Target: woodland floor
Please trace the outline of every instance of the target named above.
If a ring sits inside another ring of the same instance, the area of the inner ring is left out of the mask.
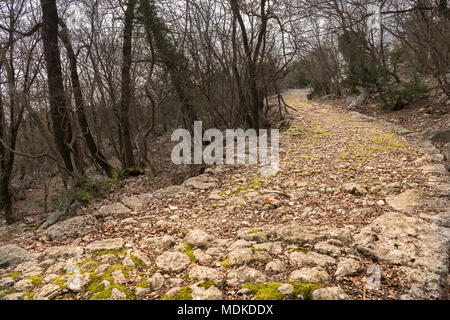
[[[281,282],[292,280],[292,272],[299,269],[292,252],[316,252],[331,256],[336,260],[322,266],[327,275],[321,283],[325,287],[340,287],[351,299],[399,299],[412,285],[402,266],[376,260],[362,253],[335,234],[334,229],[352,237],[380,216],[395,210],[386,203],[387,197],[394,196],[411,189],[420,190],[423,195],[422,203],[433,203],[402,211],[406,216],[419,218],[423,214],[433,216],[448,208],[448,198],[438,196],[435,185],[430,183],[436,173],[421,170],[427,164],[439,165],[439,161],[430,160],[407,136],[388,123],[381,122],[353,113],[343,112],[324,103],[307,101],[304,90],[291,90],[284,95],[286,102],[296,110],[289,110],[293,118],[291,127],[282,133],[280,144],[280,172],[274,176],[262,177],[259,173],[260,167],[214,167],[208,172],[210,186],[204,190],[190,189],[190,193],[160,198],[152,196],[153,191],[171,185],[168,179],[145,181],[141,178],[130,179],[129,184],[116,188],[107,197],[80,211],[79,215],[92,215],[105,205],[113,204],[133,195],[143,195],[128,216],[109,215],[98,218],[88,233],[58,241],[52,240],[45,230],[30,230],[25,233],[0,237],[0,245],[16,244],[30,252],[42,253],[50,247],[67,246],[85,248],[97,240],[121,238],[127,250],[137,250],[145,255],[140,263],[123,270],[126,279],[117,289],[140,299],[159,299],[175,288],[186,288],[197,282],[189,278],[190,271],[200,265],[207,267],[218,281],[214,281],[224,299],[253,299],[255,292],[241,291],[244,282]],[[42,287],[53,283],[47,271],[48,266],[39,266],[40,262],[50,260],[41,257],[32,277],[41,277],[39,283],[28,288],[2,289],[11,298],[21,298],[32,292],[32,296],[39,295]],[[288,232],[278,231],[291,226],[310,227],[314,230],[330,230],[322,239],[298,242],[289,240]],[[193,258],[178,271],[168,272],[158,260],[163,253],[181,251]],[[375,264],[382,270],[381,290],[366,289],[367,268]],[[338,262],[346,258],[357,260],[360,265],[357,271],[346,277],[336,277]],[[73,292],[61,286],[61,292],[54,299],[87,299],[99,294],[96,290]],[[165,280],[162,288],[136,291],[142,281],[150,278],[159,271]],[[186,246],[186,237],[194,230],[202,230],[208,234],[206,244],[199,242],[198,247]],[[234,272],[246,264],[261,273],[260,277],[239,278]],[[148,238],[160,240],[167,236],[174,238],[172,245],[163,250],[150,245]],[[96,267],[105,263],[86,253],[80,257],[71,257],[81,266],[89,260]],[[317,243],[324,241],[338,249],[336,254],[321,250]],[[360,193],[345,189],[350,182],[365,189]],[[115,264],[123,265],[128,252],[113,252],[121,261]],[[267,269],[267,263],[273,261],[281,267],[277,271]],[[94,269],[89,269],[91,280],[103,276]],[[16,269],[12,266],[0,272],[4,278]],[[52,271],[57,277],[65,277],[64,270]],[[246,253],[256,255],[253,259],[244,258]],[[27,278],[19,274],[13,281],[17,281]],[[384,191],[389,184],[397,187]],[[230,258],[237,262],[229,265]]]

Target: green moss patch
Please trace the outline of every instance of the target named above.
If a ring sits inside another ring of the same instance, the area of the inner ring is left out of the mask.
[[[182,287],[179,292],[174,295],[174,296],[170,298],[166,296],[163,297],[163,300],[192,300],[192,290],[188,287]]]
[[[272,282],[267,284],[257,283],[248,283],[243,286],[244,289],[249,289],[255,296],[255,300],[280,300],[287,299],[283,294],[278,291],[278,288],[283,284],[276,282]],[[324,287],[320,284],[312,283],[298,283],[290,281],[286,281],[285,284],[290,284],[294,287],[294,291],[293,295],[288,299],[292,300],[312,300],[312,294],[315,290]]]
[[[136,257],[131,254],[130,253],[130,257],[133,263],[138,269],[143,267],[144,263],[142,260]]]
[[[267,285],[261,284],[247,284],[242,287],[245,289],[249,289],[254,295],[255,293],[255,300],[283,300],[284,298],[283,294],[281,294],[278,290],[278,288],[283,284],[279,283],[271,282],[273,283],[268,283]]]
[[[12,278],[15,280],[16,280],[20,277],[21,273],[22,272],[12,272],[7,274],[1,275],[0,274],[0,279],[5,278],[11,277]]]
[[[223,261],[221,263],[223,267],[229,269],[227,268],[231,268],[230,261],[229,257],[228,257]]]
[[[32,276],[24,278],[24,280],[31,280],[32,282],[33,287],[39,286],[42,282],[44,278],[44,276]]]
[[[6,296],[10,294],[16,293],[19,292],[15,289],[11,289],[6,291],[0,292],[0,299],[1,299]]]
[[[184,247],[185,250],[180,250],[181,253],[185,254],[189,257],[192,262],[195,262],[196,260],[196,259],[193,252],[193,246],[189,244],[185,244]]]
[[[127,300],[133,300],[135,299],[135,295],[123,285],[112,285],[107,288],[96,294],[91,297],[90,300],[107,300],[111,298],[113,289],[117,289],[125,294]]]
[[[207,290],[212,287],[217,285],[212,281],[208,279],[206,279],[202,281],[203,282],[198,285],[198,286],[205,289],[206,290]]]

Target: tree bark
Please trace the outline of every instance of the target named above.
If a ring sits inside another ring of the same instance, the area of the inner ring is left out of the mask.
[[[130,106],[132,98],[131,78],[132,48],[133,22],[136,3],[137,0],[129,0],[125,14],[125,20],[123,36],[123,42],[122,73],[121,96],[121,100],[119,114],[119,118],[121,130],[121,139],[123,147],[123,155],[125,170],[133,169],[135,165],[135,161],[133,151],[130,124]]]
[[[69,111],[67,107],[65,93],[62,76],[60,53],[58,43],[58,16],[56,4],[56,0],[41,0],[42,16],[43,23],[41,31],[42,33],[42,39],[44,46],[44,54],[47,68],[48,84],[50,103],[50,111],[53,127],[53,136],[56,147],[62,158],[65,165],[69,172],[73,172],[74,168],[72,163],[70,150],[68,146],[72,139],[72,130],[69,115]]]
[[[86,115],[84,101],[77,69],[77,61],[70,38],[68,32],[67,27],[63,21],[59,21],[62,27],[59,36],[63,43],[66,49],[71,71],[71,80],[76,108],[76,112],[79,124],[80,127],[87,146],[94,160],[104,171],[109,178],[113,178],[117,174],[113,167],[109,164],[101,151],[97,146],[90,129]]]

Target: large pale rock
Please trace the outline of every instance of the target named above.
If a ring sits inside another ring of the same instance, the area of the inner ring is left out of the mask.
[[[190,178],[183,183],[183,187],[195,189],[206,190],[215,188],[217,185],[218,180],[206,174],[204,174],[199,176]]]
[[[149,247],[157,252],[160,252],[168,249],[175,244],[175,240],[172,236],[166,235],[167,236],[149,238],[145,239],[141,242],[144,247]]]
[[[189,232],[188,233],[184,239],[184,242],[191,245],[202,248],[210,246],[212,242],[213,238],[212,236],[205,232],[206,231],[196,229]]]
[[[263,250],[258,250],[250,248],[243,248],[241,249],[236,249],[229,253],[229,265],[234,266],[243,265],[258,261],[259,262],[265,262],[270,260],[270,256],[268,252]]]
[[[445,298],[445,293],[446,283],[444,279],[440,276],[434,273],[419,270],[408,267],[402,267],[402,271],[405,272],[408,278],[411,282],[411,287],[409,291],[409,294],[412,299],[430,299],[434,300],[441,299]]]
[[[310,244],[315,244],[319,242],[328,240],[332,240],[333,245],[341,244],[343,246],[349,246],[352,242],[352,238],[350,230],[346,228],[335,228],[323,226],[319,227],[292,224],[287,226],[283,226],[276,229],[277,236],[284,241],[293,244],[301,245]]]
[[[89,273],[81,274],[76,274],[72,275],[67,282],[67,287],[70,291],[77,292],[82,292],[86,287],[89,283],[91,281]]]
[[[79,216],[55,224],[48,229],[47,232],[49,236],[52,240],[57,241],[64,240],[68,238],[76,238],[84,236],[92,230],[96,222],[95,218],[91,216]]]
[[[121,250],[124,246],[124,240],[121,238],[117,238],[113,239],[108,239],[96,241],[91,243],[86,246],[86,252],[89,253],[100,251]]]
[[[350,298],[346,293],[344,290],[339,287],[329,287],[331,288],[326,288],[318,289],[313,292],[313,300],[347,300]]]
[[[142,206],[145,202],[145,201],[149,196],[146,194],[142,195],[140,195],[128,197],[121,200],[122,204],[124,205],[131,210],[135,210]]]
[[[271,254],[276,255],[277,255],[281,254],[283,250],[281,242],[267,242],[269,243],[264,243],[256,244],[252,247],[256,250],[264,250]]]
[[[185,196],[189,194],[189,190],[182,186],[178,186],[174,185],[176,186],[170,186],[166,188],[155,191],[152,195],[152,197],[156,199],[173,198],[177,198]]]
[[[57,260],[62,259],[67,259],[75,257],[78,257],[82,255],[84,251],[81,247],[60,246],[58,247],[51,247],[47,249],[42,253],[41,253],[38,258],[41,262],[42,261],[49,259]]]
[[[316,267],[312,268],[303,268],[300,270],[296,270],[291,273],[289,277],[290,280],[297,282],[304,282],[323,283],[327,282],[329,279],[329,275],[326,271],[326,270],[320,267]]]
[[[282,261],[277,259],[276,260],[269,262],[266,266],[265,271],[271,273],[280,273],[284,271],[285,269],[285,267]]]
[[[344,185],[343,185],[342,189],[346,192],[357,196],[363,196],[367,194],[368,193],[367,189],[360,185],[355,183],[349,183]]]
[[[239,239],[242,239],[248,241],[254,241],[258,243],[265,243],[276,238],[276,232],[275,228],[271,227],[263,227],[261,228],[248,228],[242,229],[238,231],[238,235]]]
[[[262,283],[266,282],[267,279],[265,275],[259,271],[255,269],[244,266],[233,271],[228,274],[228,280],[239,284],[252,283]]]
[[[94,213],[94,216],[99,217],[104,217],[111,216],[117,218],[124,218],[130,215],[131,211],[131,210],[121,203],[117,202],[110,205],[106,205],[101,207],[99,210]]]
[[[1,247],[0,248],[0,268],[5,268],[11,265],[16,264],[33,259],[34,255],[29,253],[29,252],[16,245],[6,245]]]
[[[15,283],[14,279],[11,277],[3,277],[5,278],[0,278],[0,288],[7,288],[12,287]]]
[[[363,228],[360,233],[355,236],[356,245],[358,250],[365,255],[376,259],[380,261],[398,265],[411,266],[424,265],[431,271],[442,274],[447,274],[448,270],[448,259],[447,254],[450,243],[448,235],[443,229],[425,222],[421,219],[409,217],[399,213],[388,213],[376,219],[369,225]]]
[[[450,141],[450,128],[446,128],[448,129],[439,130],[432,133],[430,137],[430,140],[434,142],[443,143],[449,143]]]
[[[420,168],[419,171],[420,169],[423,173],[432,174],[439,176],[444,176],[448,174],[448,172],[446,168],[443,164],[432,164],[430,165],[426,165]]]
[[[417,190],[409,190],[399,195],[391,196],[386,199],[387,204],[396,210],[401,211],[410,211],[421,204],[421,200],[423,197],[423,193]]]
[[[348,258],[343,258],[343,259],[339,261],[335,275],[338,278],[346,277],[347,276],[351,276],[361,271],[361,266],[360,262],[354,259]]]
[[[330,244],[327,242],[319,242],[314,246],[314,250],[322,254],[330,256],[334,258],[338,258],[341,254],[341,248],[338,247]]]
[[[19,281],[14,284],[14,289],[18,291],[25,291],[33,287],[33,283],[31,279],[24,279]]]
[[[208,288],[201,287],[201,283],[197,284],[195,284],[191,286],[190,286],[193,301],[194,300],[199,300],[203,301],[208,300],[223,300],[223,296],[222,292],[217,288],[218,287],[212,286]]]
[[[223,276],[216,270],[212,268],[201,266],[196,266],[189,271],[189,275],[191,279],[206,280],[210,280],[214,282],[216,284],[220,284],[223,280]]]
[[[180,252],[166,252],[156,258],[156,263],[157,267],[165,271],[174,272],[179,272],[185,269],[191,262],[190,258],[186,255]]]
[[[61,293],[63,289],[58,285],[56,284],[47,284],[39,290],[33,298],[33,300],[51,300],[53,299]]]
[[[164,277],[159,273],[157,273],[153,275],[149,280],[150,289],[154,291],[157,291],[161,289],[164,285]]]
[[[292,252],[290,256],[290,259],[291,263],[297,266],[319,266],[323,267],[335,265],[337,261],[333,258],[329,256],[324,255],[313,252],[304,253],[300,252]]]

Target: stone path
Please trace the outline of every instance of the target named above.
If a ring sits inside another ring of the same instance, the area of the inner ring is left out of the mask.
[[[450,178],[442,163],[442,157],[432,144],[405,129],[352,112],[342,113],[306,100],[304,91],[297,90],[286,93],[285,100],[296,109],[291,127],[281,135],[281,170],[272,176],[260,176],[259,168],[218,166],[207,170],[203,176],[191,178],[180,186],[172,186],[153,193],[124,197],[118,202],[92,209],[92,214],[80,216],[58,223],[45,230],[26,230],[18,235],[8,235],[10,228],[0,230],[3,245],[0,249],[0,299],[194,299],[198,300],[219,299],[448,299],[448,259],[450,232]]]

